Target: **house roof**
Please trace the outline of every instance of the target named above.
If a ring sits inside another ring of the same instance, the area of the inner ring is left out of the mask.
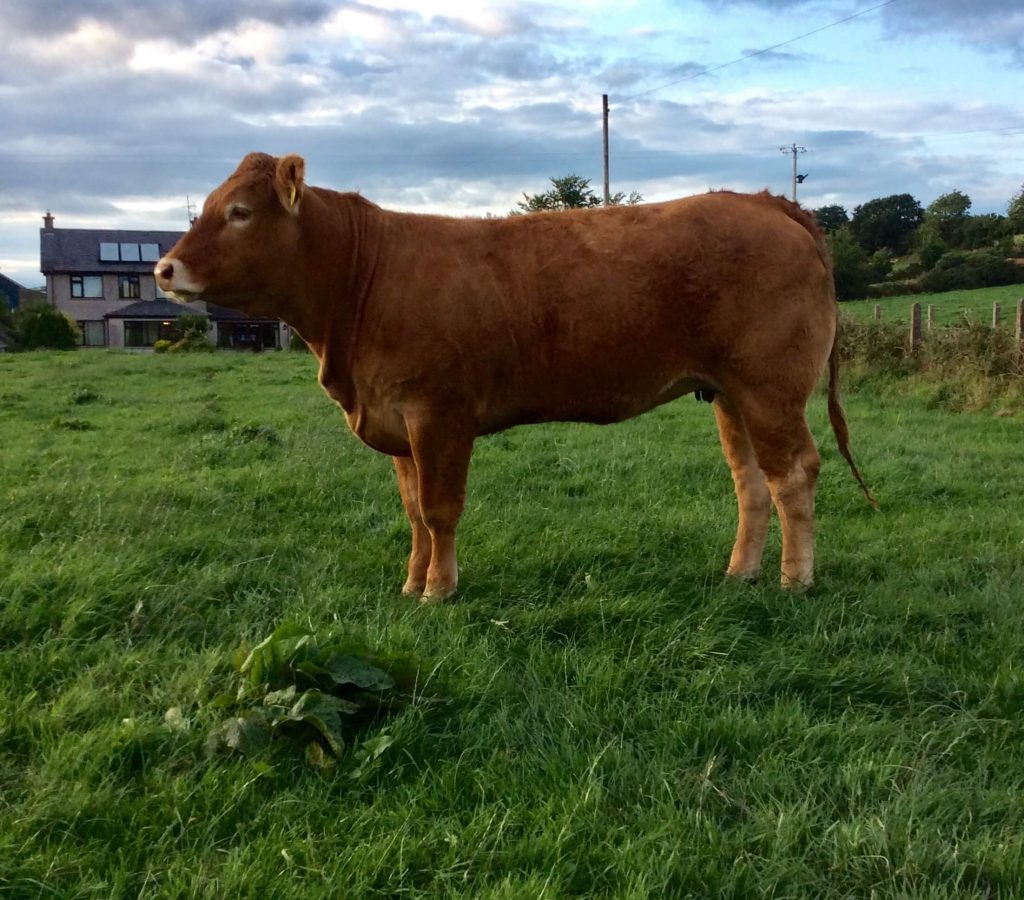
[[[158,244],[160,257],[164,256],[181,237],[184,232],[143,230],[83,229],[42,228],[40,232],[41,260],[41,270],[44,274],[57,273],[73,273],[96,274],[107,272],[122,274],[151,274],[154,267],[154,261],[122,262],[100,261],[99,247],[100,243],[119,243]]]
[[[105,319],[174,319],[183,315],[208,315],[201,307],[178,303],[170,300],[158,299],[154,301],[140,301],[106,314]]]
[[[279,320],[270,317],[252,316],[237,310],[218,306],[211,303],[207,303],[209,317],[214,321],[220,322],[257,323],[275,323]]]
[[[0,272],[0,297],[5,298],[4,304],[6,308],[14,309],[18,307],[20,294],[24,288],[16,282]]]
[[[201,305],[183,304],[170,300],[158,299],[154,301],[140,301],[104,315],[108,319],[148,319],[171,320],[183,315],[203,315],[215,322],[236,323],[277,323],[276,319],[260,317],[251,317],[238,311],[210,304],[205,308]]]

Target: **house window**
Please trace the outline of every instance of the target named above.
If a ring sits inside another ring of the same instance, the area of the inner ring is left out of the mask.
[[[257,350],[264,349],[273,349],[279,346],[279,335],[278,326],[273,323],[244,322],[235,324],[221,324],[218,329],[218,346],[224,348]]]
[[[138,299],[141,297],[139,276],[135,275],[123,275],[119,277],[119,299]]]
[[[105,323],[101,320],[97,321],[77,321],[81,335],[81,345],[88,347],[106,346]]]
[[[72,275],[70,279],[71,285],[71,294],[72,298],[84,299],[85,298],[103,298],[102,276],[94,275]]]
[[[160,257],[160,249],[157,243],[113,242],[100,242],[99,247],[99,257],[101,262],[157,262]]]
[[[127,320],[124,325],[125,346],[138,348],[145,347],[151,347],[159,340],[174,340],[176,336],[174,323],[170,321],[147,320],[137,321]]]

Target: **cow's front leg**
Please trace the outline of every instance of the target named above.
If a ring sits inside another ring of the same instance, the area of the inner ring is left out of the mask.
[[[430,562],[432,540],[420,510],[418,476],[416,464],[412,458],[393,457],[401,498],[410,523],[412,535],[412,545],[408,563],[407,579],[402,589],[403,595],[421,597],[426,586],[428,566]]]
[[[418,495],[420,516],[431,538],[431,552],[422,599],[428,602],[442,600],[455,593],[458,580],[455,532],[463,509],[467,476],[475,433],[472,429],[459,426],[451,420],[440,417],[426,417],[408,423],[409,438],[418,477]]]

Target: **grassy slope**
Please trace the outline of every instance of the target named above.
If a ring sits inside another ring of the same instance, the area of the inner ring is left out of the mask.
[[[1021,585],[1024,480],[1019,421],[978,414],[952,415],[862,393],[847,399],[855,454],[884,505],[876,514],[863,501],[833,447],[819,400],[811,417],[826,458],[819,496],[819,585],[807,596],[788,596],[774,586],[779,544],[773,531],[765,583],[746,588],[721,581],[736,516],[709,408],[686,398],[623,427],[537,426],[485,439],[477,446],[461,543],[463,589],[455,603],[423,609],[398,596],[408,534],[387,460],[358,445],[315,383],[312,360],[298,355],[167,357],[79,353],[0,358],[0,493],[0,813],[0,896],[388,896],[431,897],[901,896],[942,897],[1024,893]],[[204,760],[197,694],[222,681],[228,653],[244,639],[258,640],[284,619],[343,630],[383,648],[414,651],[435,661],[434,677],[452,703],[443,713],[413,707],[385,727],[398,741],[361,779],[314,771],[284,756],[269,770],[239,759]],[[194,727],[181,734],[163,724],[164,710],[180,704]]]
[[[861,320],[873,318],[875,304],[882,306],[883,321],[910,321],[910,308],[916,301],[922,305],[922,316],[926,319],[928,305],[935,306],[936,323],[940,325],[957,324],[965,313],[982,322],[991,323],[993,303],[998,301],[1002,307],[1002,323],[1005,328],[1013,328],[1017,301],[1024,297],[1024,285],[1016,285],[949,292],[938,294],[926,294],[846,302],[841,305],[845,313]]]

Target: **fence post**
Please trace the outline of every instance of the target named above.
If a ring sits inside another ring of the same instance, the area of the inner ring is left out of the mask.
[[[1018,346],[1024,345],[1024,299],[1019,299],[1016,308],[1016,339]]]
[[[922,325],[921,304],[916,302],[912,305],[911,315],[910,350],[913,352],[917,350],[922,340]]]
[[[935,305],[929,304],[927,308],[927,328],[930,333],[935,325]]]
[[[874,318],[876,321],[880,321],[882,317],[881,304],[874,304]]]
[[[995,329],[999,328],[1001,321],[1001,305],[998,301],[993,303],[992,322],[992,327]]]

